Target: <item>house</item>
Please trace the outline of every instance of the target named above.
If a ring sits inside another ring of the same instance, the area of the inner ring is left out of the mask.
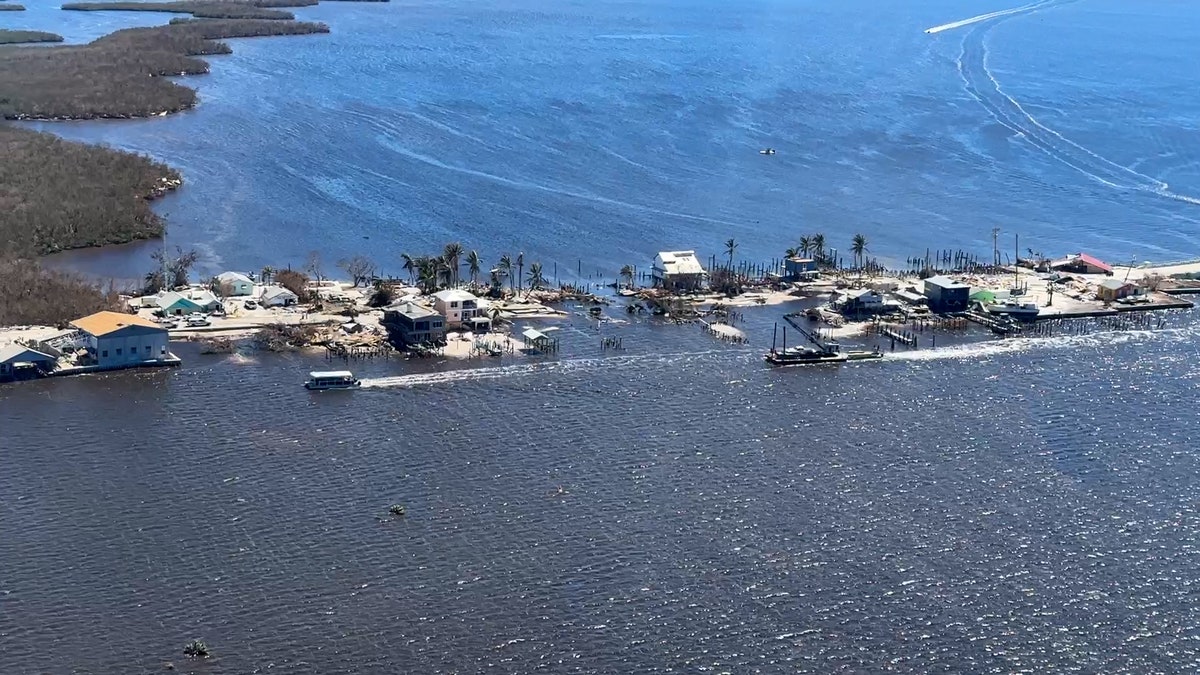
[[[439,291],[433,295],[434,301],[434,309],[444,317],[447,325],[453,327],[467,323],[482,312],[478,306],[478,298],[467,291],[455,289]]]
[[[884,305],[883,297],[874,289],[864,288],[846,291],[839,302],[842,312],[855,314],[880,312]]]
[[[385,308],[382,322],[393,341],[406,346],[418,344],[444,342],[446,330],[444,317],[436,311],[410,301],[403,301],[389,306]]]
[[[924,294],[932,311],[936,313],[964,312],[969,306],[970,289],[969,285],[957,282],[945,276],[935,276],[924,280]]]
[[[115,368],[132,366],[173,358],[168,349],[168,335],[167,330],[148,320],[134,315],[108,311],[102,311],[74,321],[70,325],[82,332],[86,349],[92,361],[102,368]]]
[[[785,258],[785,273],[784,278],[789,281],[811,280],[817,278],[818,274],[818,269],[816,261],[810,258],[794,257]]]
[[[165,315],[172,316],[180,316],[203,311],[203,307],[180,292],[169,291],[156,296],[155,301],[158,307]]]
[[[299,299],[295,293],[281,286],[273,285],[264,288],[259,298],[259,303],[264,307],[271,307],[288,306],[296,304]]]
[[[29,379],[42,376],[55,368],[57,361],[56,357],[19,344],[13,344],[0,349],[0,382],[4,381]]]
[[[1136,294],[1138,289],[1136,285],[1117,279],[1107,279],[1098,285],[1097,290],[1097,297],[1103,301],[1110,302],[1122,299]]]
[[[655,286],[673,291],[693,291],[703,287],[705,278],[707,274],[693,251],[659,252],[652,265],[652,278]]]
[[[229,291],[228,295],[231,297],[252,296],[254,291],[254,282],[249,276],[236,272],[228,271],[216,276],[215,279],[220,286],[227,286]]]
[[[1083,274],[1103,274],[1111,276],[1114,269],[1106,263],[1094,257],[1084,253],[1077,253],[1057,260],[1051,261],[1048,266],[1051,271],[1068,272]]]
[[[182,292],[170,291],[154,297],[154,301],[157,306],[166,316],[180,316],[195,313],[211,312],[221,309],[222,303],[211,291],[203,290],[190,290]]]

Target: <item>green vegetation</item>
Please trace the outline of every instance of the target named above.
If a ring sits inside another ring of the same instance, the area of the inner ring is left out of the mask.
[[[118,290],[110,284],[106,290],[78,276],[44,269],[33,259],[0,259],[0,288],[5,289],[0,295],[0,326],[22,325],[64,326],[70,321],[101,310],[120,311],[121,303]]]
[[[24,30],[14,30],[0,29],[0,45],[27,43],[54,42],[63,42],[63,37],[59,35],[52,33],[40,31]],[[0,4],[0,11],[8,7],[8,5]]]
[[[79,119],[140,117],[183,110],[196,105],[195,91],[160,76],[208,73],[208,64],[195,56],[231,53],[227,44],[213,41],[221,38],[308,34],[329,32],[324,24],[285,21],[176,19],[166,26],[120,30],[82,46],[0,50],[0,116],[18,119]]]
[[[0,126],[0,202],[0,250],[16,255],[33,256],[74,248],[121,243],[160,235],[163,227],[161,219],[152,212],[149,201],[177,187],[181,182],[180,174],[168,167],[143,156],[63,140],[55,136],[5,125]]]
[[[269,8],[278,7],[296,7],[316,5],[318,0],[219,0],[215,1],[193,0],[180,0],[172,2],[91,2],[67,3],[62,5],[62,10],[89,11],[139,11],[162,12],[191,14],[194,18],[286,20],[294,19],[294,14]]]

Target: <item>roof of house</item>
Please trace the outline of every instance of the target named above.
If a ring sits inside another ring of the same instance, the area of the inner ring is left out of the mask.
[[[55,357],[27,347],[20,344],[13,344],[0,348],[0,363],[14,361],[56,361]]]
[[[187,296],[181,293],[173,291],[170,291],[157,296],[156,301],[158,307],[165,308],[172,306],[181,301],[191,305],[200,306],[202,303]]]
[[[1108,279],[1100,283],[1099,286],[1105,288],[1115,290],[1119,290],[1128,286],[1134,285],[1116,278],[1112,279]]]
[[[71,325],[93,336],[101,336],[116,332],[124,328],[135,326],[167,332],[164,328],[153,322],[135,315],[108,311],[102,311],[70,322]]]
[[[846,291],[846,296],[857,299],[866,296],[877,296],[878,294],[874,289],[868,288],[864,288],[860,289],[855,289]]]
[[[435,298],[444,302],[465,301],[470,301],[479,299],[474,295],[467,291],[459,289],[446,289],[433,294]]]
[[[815,260],[811,258],[797,256],[793,256],[786,259],[788,262],[797,263],[815,263]]]
[[[397,302],[387,307],[385,311],[394,312],[402,315],[414,320],[418,319],[435,317],[442,318],[442,315],[433,310],[410,301]]]
[[[661,263],[663,271],[668,274],[704,274],[705,270],[697,258],[694,251],[669,251],[658,253],[656,262]]]
[[[209,305],[219,303],[217,296],[210,290],[205,289],[203,290],[194,290],[188,292],[187,297],[194,302],[204,305]]]
[[[969,286],[960,282],[954,280],[949,277],[942,275],[944,276],[936,276],[925,279],[925,284],[939,287],[944,289],[951,288],[969,288]]]
[[[293,297],[297,297],[295,293],[282,286],[272,285],[265,288],[262,293],[261,298],[266,299],[289,296]]]
[[[1083,253],[1077,253],[1050,262],[1050,268],[1068,267],[1080,263],[1084,263],[1098,268],[1110,274],[1113,270],[1112,266],[1093,256]]]
[[[1099,268],[1107,272],[1112,272],[1113,268],[1108,264],[1090,255],[1083,253],[1079,253],[1078,258],[1080,261]]]
[[[216,279],[221,282],[232,283],[253,283],[251,279],[246,275],[238,272],[230,271],[226,271],[216,276]]]

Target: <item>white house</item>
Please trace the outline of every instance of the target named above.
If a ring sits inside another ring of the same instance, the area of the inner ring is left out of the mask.
[[[695,290],[703,286],[706,272],[693,251],[669,251],[658,253],[652,265],[652,276],[655,286],[678,291],[688,291]]]
[[[468,322],[479,314],[478,298],[467,291],[454,289],[440,291],[434,294],[434,309],[445,318],[447,326],[457,326]]]
[[[230,296],[249,296],[253,294],[254,290],[254,283],[247,275],[231,271],[227,271],[215,277],[216,281],[223,286],[228,285],[230,292]]]
[[[262,306],[267,307],[288,306],[298,303],[298,296],[291,291],[281,286],[272,285],[264,288],[260,296],[259,301]]]
[[[134,315],[108,311],[102,311],[74,321],[70,325],[83,333],[86,349],[94,362],[104,368],[115,368],[133,366],[173,358],[168,349],[168,331],[149,320]]]

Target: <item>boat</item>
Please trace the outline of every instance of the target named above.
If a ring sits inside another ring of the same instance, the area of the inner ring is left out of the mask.
[[[764,361],[773,365],[783,366],[834,363],[883,358],[883,353],[878,350],[851,350],[843,351],[839,343],[823,340],[803,329],[797,329],[815,346],[802,346],[786,347],[786,326],[784,332],[784,347],[776,350],[774,336],[771,350],[764,355]]]
[[[775,149],[771,148],[765,148],[765,149],[758,151],[763,155],[772,155],[776,154],[776,153]]]
[[[351,371],[315,371],[309,373],[309,378],[304,385],[306,389],[313,390],[347,389],[361,387],[361,381],[355,378]]]
[[[990,313],[996,315],[1007,316],[1019,319],[1032,319],[1037,317],[1040,312],[1039,305],[1035,302],[1020,302],[1016,300],[1009,299],[998,303],[987,305],[986,310]]]

